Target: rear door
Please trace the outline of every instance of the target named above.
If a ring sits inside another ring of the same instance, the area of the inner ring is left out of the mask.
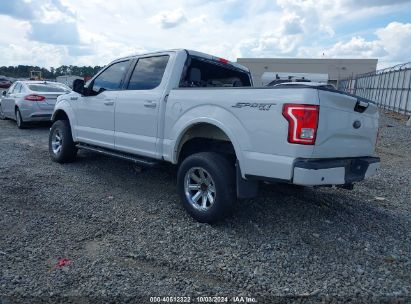
[[[88,96],[82,96],[72,103],[75,109],[77,122],[75,126],[78,140],[82,142],[104,147],[109,148],[114,148],[114,114],[115,104],[118,95],[123,85],[125,75],[129,67],[130,60],[126,60],[116,62],[110,65],[99,74],[88,86]]]
[[[150,157],[156,157],[156,145],[160,104],[164,99],[164,90],[167,80],[166,76],[170,69],[169,58],[169,54],[159,55],[139,58],[134,66],[128,82],[126,83],[125,90],[121,91],[118,96],[115,109],[115,149]]]
[[[374,154],[376,139],[378,131],[378,109],[375,104],[365,99],[340,93],[334,91],[322,90],[318,90],[320,105],[320,112],[316,143],[314,147],[313,156],[317,158],[338,157],[350,157],[371,156]]]

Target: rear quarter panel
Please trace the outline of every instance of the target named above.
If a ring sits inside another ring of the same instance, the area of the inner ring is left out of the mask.
[[[287,140],[288,128],[288,123],[282,115],[282,107],[284,103],[295,103],[318,104],[318,95],[316,90],[310,89],[266,88],[190,88],[171,90],[167,102],[165,119],[164,148],[164,159],[177,163],[177,149],[180,138],[189,127],[197,123],[205,122],[213,124],[225,132],[232,142],[239,160],[243,176],[246,174],[268,176],[284,179],[291,179],[291,166],[295,157],[310,157],[313,149],[311,146],[289,144]]]

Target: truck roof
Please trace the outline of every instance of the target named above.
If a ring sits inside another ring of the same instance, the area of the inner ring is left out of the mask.
[[[153,52],[146,53],[136,54],[131,55],[116,59],[115,61],[132,58],[138,56],[154,55],[157,54],[175,52],[185,52],[192,56],[201,57],[211,60],[218,61],[222,63],[229,64],[235,67],[248,73],[250,72],[248,68],[242,65],[235,62],[232,62],[226,59],[201,52],[192,50],[184,49],[168,49],[170,50],[165,50]]]

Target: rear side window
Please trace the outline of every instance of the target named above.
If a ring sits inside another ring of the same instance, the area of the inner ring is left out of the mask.
[[[160,56],[144,58],[139,59],[135,67],[129,82],[127,89],[130,90],[148,90],[156,88],[161,82],[169,59],[168,55]]]
[[[93,92],[97,94],[103,91],[108,90],[118,90],[121,88],[122,82],[124,75],[127,70],[129,64],[129,60],[125,61],[119,62],[113,64],[106,69],[99,75],[94,79],[93,86],[92,88]]]
[[[63,87],[55,85],[37,84],[30,84],[28,86],[31,91],[42,92],[66,92],[69,90],[65,90]]]

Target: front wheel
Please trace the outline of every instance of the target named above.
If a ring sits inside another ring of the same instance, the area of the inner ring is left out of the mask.
[[[177,183],[179,195],[184,208],[196,220],[203,223],[211,223],[221,220],[231,212],[234,203],[236,199],[235,186],[235,167],[225,158],[217,153],[207,152],[202,152],[188,156],[182,163],[178,171]]]
[[[5,120],[6,119],[2,106],[1,102],[0,104],[0,120]]]
[[[73,142],[70,124],[67,120],[59,120],[54,122],[50,130],[49,137],[49,153],[53,161],[60,163],[65,163],[74,161],[77,153],[77,149],[74,142]]]

